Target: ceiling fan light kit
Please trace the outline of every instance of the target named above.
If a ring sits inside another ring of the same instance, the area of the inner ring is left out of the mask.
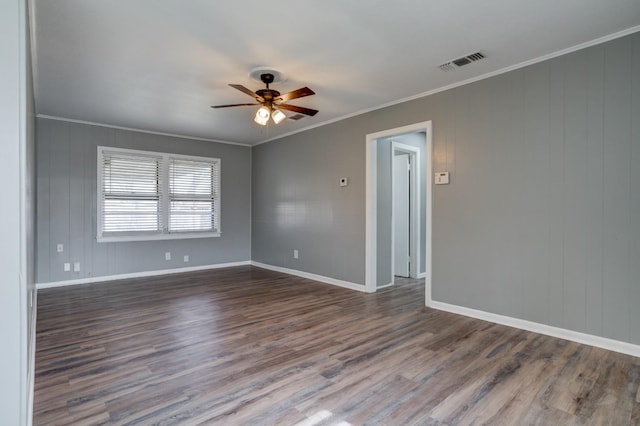
[[[282,74],[275,71],[260,68],[252,71],[249,75],[255,79],[255,74],[260,73],[260,79],[267,87],[254,92],[242,85],[236,84],[230,84],[230,86],[254,98],[259,103],[249,103],[212,106],[212,108],[225,108],[230,107],[260,105],[254,118],[254,122],[260,125],[267,125],[270,116],[275,124],[279,124],[287,117],[280,109],[287,110],[310,116],[314,116],[319,111],[312,109],[284,103],[293,99],[295,99],[316,94],[310,88],[304,87],[281,95],[279,91],[269,88],[269,85],[276,81],[282,81]]]
[[[286,116],[282,111],[275,109],[272,112],[271,116],[276,125],[280,123],[280,122],[286,118]]]
[[[257,111],[254,120],[257,124],[264,125],[262,126],[266,125],[269,119],[270,115],[270,111],[268,107],[266,106],[261,106]]]

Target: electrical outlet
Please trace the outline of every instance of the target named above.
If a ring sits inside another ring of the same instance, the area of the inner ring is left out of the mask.
[[[34,307],[35,294],[35,290],[31,290],[29,293],[29,307],[32,308]]]
[[[80,262],[74,262],[73,269],[74,272],[80,272],[81,268],[80,270]]]
[[[299,257],[299,253],[297,249],[294,249],[293,252],[293,257],[294,259],[298,259]]]
[[[185,263],[189,262],[189,255],[184,255],[183,259]]]
[[[69,262],[65,262],[63,266],[64,273],[65,272],[69,272],[71,270],[71,266]]]
[[[171,260],[171,252],[165,252],[165,260],[167,261]]]
[[[64,251],[64,247],[63,244],[58,244],[57,243],[56,250],[58,253],[62,253]]]

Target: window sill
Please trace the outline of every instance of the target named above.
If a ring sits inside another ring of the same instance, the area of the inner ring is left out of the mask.
[[[220,232],[186,232],[182,233],[157,234],[145,235],[133,235],[111,236],[101,236],[97,237],[97,243],[110,242],[122,242],[143,241],[166,240],[191,239],[198,238],[213,238],[222,236]]]

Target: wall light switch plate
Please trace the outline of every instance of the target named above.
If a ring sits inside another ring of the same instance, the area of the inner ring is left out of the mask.
[[[63,244],[57,244],[56,249],[57,252],[60,253],[64,251],[64,248]]]
[[[346,187],[348,184],[348,179],[347,177],[343,177],[339,179],[339,185],[342,187]]]
[[[438,185],[449,184],[449,172],[439,172],[435,173],[435,184]]]

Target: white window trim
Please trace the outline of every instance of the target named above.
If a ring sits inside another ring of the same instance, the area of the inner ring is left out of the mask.
[[[97,210],[97,242],[112,242],[145,241],[202,238],[221,237],[221,227],[221,186],[220,182],[222,174],[221,165],[221,160],[218,158],[186,155],[140,150],[128,149],[115,147],[97,146],[97,177],[96,181],[97,187],[96,198]],[[104,236],[102,227],[103,221],[103,206],[101,201],[103,168],[103,153],[110,153],[133,154],[158,157],[162,162],[162,184],[161,189],[163,226],[163,230],[159,232],[124,232],[120,235],[110,235]],[[214,232],[210,231],[190,231],[168,232],[168,221],[169,199],[169,159],[178,159],[195,161],[218,162],[218,187],[216,203],[218,207],[218,230]]]

